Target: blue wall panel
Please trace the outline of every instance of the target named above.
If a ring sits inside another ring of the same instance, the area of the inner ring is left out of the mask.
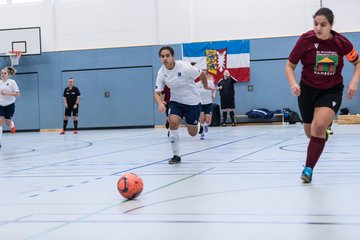
[[[255,60],[281,59],[288,58],[289,54],[291,51],[296,42],[299,37],[284,37],[280,38],[275,38],[255,39],[251,40],[250,45],[250,56],[252,61]]]
[[[62,128],[64,109],[62,97],[67,77],[75,77],[83,96],[81,102],[79,118],[79,127],[136,126],[146,125],[150,126],[164,124],[166,115],[158,112],[153,100],[153,94],[157,72],[161,65],[158,55],[158,51],[161,46],[143,46],[138,47],[86,50],[42,53],[44,54],[36,56],[25,56],[21,58],[20,64],[17,68],[19,74],[14,78],[18,80],[22,96],[17,100],[15,117],[19,130],[26,129],[37,129]],[[297,40],[299,36],[275,38],[255,39],[250,41],[251,67],[251,78],[249,82],[236,84],[236,114],[242,114],[254,108],[264,107],[273,110],[288,107],[298,111],[296,96],[292,96],[284,72],[287,57]],[[360,113],[359,91],[351,102],[344,97],[343,106],[349,107],[352,113]],[[346,61],[343,73],[345,86],[347,86],[353,74],[353,66]],[[346,35],[353,43],[356,49],[360,51],[360,33],[347,33]],[[173,45],[176,59],[181,59],[181,44]],[[106,89],[110,89],[111,99],[105,99],[103,94]],[[3,57],[0,61],[3,67],[8,65],[9,60]],[[298,64],[296,75],[299,81],[302,64]],[[254,91],[248,92],[248,85],[253,85]],[[214,102],[219,103],[218,93]],[[101,115],[111,115],[108,118]]]
[[[39,100],[38,77],[38,73],[28,73],[24,74],[19,74],[14,76],[13,79],[15,79],[20,90],[20,96],[16,100],[15,105],[15,109],[14,120],[18,129],[23,129],[36,130],[40,128]]]
[[[79,122],[81,126],[87,128],[137,126],[154,126],[153,101],[152,78],[152,67],[137,67],[135,68],[101,69],[82,71],[72,71],[63,73],[63,88],[67,87],[67,79],[72,76],[75,80],[75,85],[80,89],[81,95],[79,112],[81,117]],[[109,97],[105,97],[105,92],[109,92]]]
[[[281,109],[285,107],[288,107],[298,112],[297,99],[291,93],[288,83],[284,74],[286,60],[274,60],[272,61],[267,61],[251,62],[251,80],[246,83],[237,83],[235,88],[236,94],[236,112],[242,114],[254,108],[266,108],[270,110],[274,110]],[[248,91],[248,85],[253,85],[253,91]]]

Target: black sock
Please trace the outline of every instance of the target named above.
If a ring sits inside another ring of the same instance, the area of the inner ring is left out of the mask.
[[[223,113],[223,123],[226,123],[227,116],[227,112],[225,110]]]
[[[74,129],[77,130],[78,125],[78,121],[76,120],[73,121],[74,125]]]
[[[232,123],[235,123],[234,111],[230,111],[230,116]]]
[[[67,123],[68,125],[68,120],[64,120],[63,123],[63,131],[66,131]]]

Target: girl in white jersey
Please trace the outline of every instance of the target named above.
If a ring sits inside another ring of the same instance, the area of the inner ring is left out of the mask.
[[[200,128],[199,132],[200,136],[200,140],[205,140],[205,133],[209,132],[208,131],[208,125],[210,125],[212,120],[212,102],[213,98],[215,98],[216,91],[212,75],[207,72],[206,71],[208,86],[214,89],[212,90],[208,90],[204,88],[202,82],[200,81],[196,83],[196,84],[199,89],[200,94],[201,98],[201,112],[199,120],[200,122]]]
[[[2,126],[5,120],[6,125],[10,128],[12,133],[15,133],[16,128],[14,123],[12,120],[15,110],[15,101],[16,97],[20,95],[19,89],[15,81],[8,77],[15,75],[16,71],[13,67],[6,67],[1,70],[0,93],[0,146],[1,148],[1,143],[3,130]]]
[[[169,86],[171,95],[168,109],[168,117],[170,128],[170,140],[174,156],[169,160],[169,164],[181,163],[181,159],[179,149],[179,136],[178,129],[182,118],[185,117],[187,126],[188,133],[192,136],[196,136],[198,131],[197,127],[200,113],[200,94],[195,84],[194,80],[199,76],[205,89],[213,89],[208,87],[206,75],[199,69],[184,61],[178,60],[174,61],[174,50],[169,46],[164,46],[159,51],[159,56],[161,59],[163,66],[159,69],[156,81],[156,87],[154,95],[154,99],[158,105],[158,112],[165,112],[166,108],[165,104],[162,99],[161,94],[165,86]]]

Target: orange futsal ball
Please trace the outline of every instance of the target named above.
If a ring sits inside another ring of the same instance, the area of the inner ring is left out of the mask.
[[[117,183],[117,188],[120,194],[125,198],[130,199],[128,200],[134,199],[140,195],[143,189],[143,182],[141,178],[137,175],[133,173],[126,173],[120,177]]]

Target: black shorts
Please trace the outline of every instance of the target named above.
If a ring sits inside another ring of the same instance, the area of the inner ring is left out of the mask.
[[[320,107],[327,107],[333,110],[336,114],[341,106],[343,90],[344,86],[343,84],[339,84],[332,88],[328,89],[318,89],[311,87],[307,85],[300,81],[301,94],[298,98],[298,104],[301,114],[304,123],[311,123],[313,119],[314,109]]]
[[[15,105],[13,102],[12,104],[5,106],[0,106],[0,117],[4,117],[6,119],[12,119],[15,111]]]
[[[185,122],[186,120],[187,125],[197,125],[199,120],[200,112],[200,104],[196,105],[189,105],[178,103],[179,102],[170,101],[169,106],[168,115],[176,115],[180,117],[181,118],[185,117]]]
[[[79,106],[78,104],[76,109],[73,108],[73,105],[69,105],[68,108],[65,108],[65,116],[66,116],[70,117],[71,115],[76,116],[78,116],[78,112]]]
[[[204,112],[204,114],[212,115],[212,103],[208,104],[201,104],[201,112]]]
[[[230,95],[232,96],[225,95],[227,96],[220,96],[221,108],[222,109],[235,109],[235,100],[234,96]]]

